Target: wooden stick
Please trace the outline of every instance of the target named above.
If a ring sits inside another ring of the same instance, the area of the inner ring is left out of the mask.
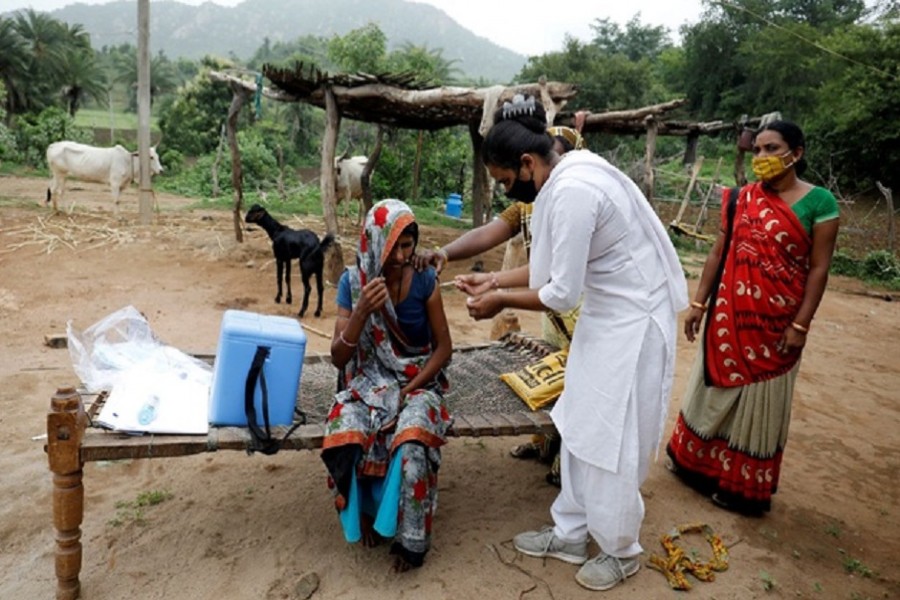
[[[692,166],[691,176],[680,208],[675,220],[676,223],[681,223],[685,211],[690,200],[690,196],[692,192],[703,163],[705,158],[701,155]]]
[[[694,229],[697,234],[701,233],[702,228],[705,223],[708,204],[711,197],[714,191],[718,186],[718,180],[722,163],[722,157],[719,157],[715,170],[713,181],[703,199]]]
[[[888,229],[888,245],[887,249],[892,253],[894,250],[895,235],[894,220],[894,210],[892,194],[892,190],[886,187],[878,181],[876,181],[876,185],[879,190],[885,197],[887,205]]]
[[[331,339],[333,336],[311,326],[303,324],[303,329],[326,339]]]

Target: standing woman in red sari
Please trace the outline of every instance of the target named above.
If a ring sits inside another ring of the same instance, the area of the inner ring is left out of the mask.
[[[777,120],[760,129],[753,143],[753,167],[757,182],[743,186],[736,195],[727,189],[723,195],[722,230],[706,261],[683,331],[690,342],[700,335],[703,344],[688,380],[684,403],[667,448],[667,466],[689,484],[710,496],[717,506],[756,516],[769,510],[778,485],[781,461],[789,426],[793,390],[803,348],[813,329],[813,318],[824,293],[839,226],[838,204],[831,192],[800,179],[806,167],[804,135],[797,125]]]

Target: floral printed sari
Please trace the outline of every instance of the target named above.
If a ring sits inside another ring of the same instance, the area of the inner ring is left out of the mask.
[[[440,463],[440,447],[446,442],[445,435],[452,421],[443,400],[446,382],[442,374],[426,386],[401,397],[400,390],[423,368],[431,353],[431,346],[411,346],[398,324],[395,309],[389,299],[382,311],[370,315],[353,356],[340,375],[342,390],[338,392],[326,421],[322,456],[329,473],[329,481],[348,541],[358,541],[357,525],[360,511],[374,518],[376,532],[387,538],[394,537],[391,553],[400,554],[411,566],[420,566],[429,547],[432,519],[437,499],[437,473]],[[381,274],[384,263],[403,230],[415,219],[407,205],[397,200],[385,200],[376,204],[368,214],[360,236],[356,268],[348,268],[352,303],[355,308],[365,284]]]

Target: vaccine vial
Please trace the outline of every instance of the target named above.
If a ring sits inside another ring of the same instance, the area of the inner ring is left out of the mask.
[[[138,414],[138,422],[142,425],[148,425],[156,418],[159,401],[158,397],[154,395],[143,405]]]

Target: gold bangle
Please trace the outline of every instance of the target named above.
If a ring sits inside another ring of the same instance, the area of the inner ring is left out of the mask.
[[[339,331],[339,338],[341,342],[345,345],[350,348],[354,348],[358,346],[358,342],[354,343],[351,343],[345,339],[343,335],[343,331]]]
[[[436,253],[442,256],[443,256],[444,262],[450,262],[449,254],[448,253],[445,248],[437,248]]]
[[[704,312],[708,309],[707,305],[702,303],[698,301],[691,301],[690,304],[691,307],[700,310]]]
[[[796,322],[792,322],[790,326],[800,333],[806,334],[809,332],[809,328],[801,325]]]

